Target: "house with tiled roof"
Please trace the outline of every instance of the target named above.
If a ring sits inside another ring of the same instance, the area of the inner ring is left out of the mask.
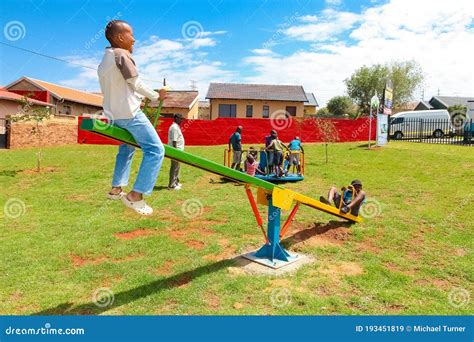
[[[447,109],[452,106],[457,105],[461,105],[467,107],[469,101],[474,101],[474,97],[465,97],[443,96],[434,96],[428,101],[420,101],[417,105],[414,110],[420,110],[443,109]]]
[[[78,116],[87,113],[96,113],[102,111],[102,96],[98,94],[83,91],[32,78],[24,76],[4,87],[9,91],[21,95],[26,95],[31,98],[51,104],[53,114],[58,115],[60,114],[65,115]]]
[[[7,123],[6,119],[12,115],[16,114],[20,111],[21,107],[21,103],[24,99],[24,96],[14,93],[10,92],[3,88],[0,88],[0,148],[5,148],[7,144]],[[28,103],[31,108],[40,107],[49,107],[54,110],[50,103],[33,99],[27,99]]]
[[[243,84],[235,83],[210,83],[206,97],[210,102],[210,119],[223,118],[281,118],[282,115],[297,117],[303,117],[304,113],[304,103],[309,101],[302,86],[296,85]]]
[[[304,102],[304,114],[307,115],[312,115],[316,114],[318,106],[319,106],[315,96],[314,93],[308,93],[307,91],[306,96],[308,100],[309,101]]]
[[[198,91],[178,90],[167,90],[167,96],[163,103],[161,111],[161,116],[166,117],[173,117],[174,114],[181,114],[184,118],[189,119],[198,119],[199,111]]]

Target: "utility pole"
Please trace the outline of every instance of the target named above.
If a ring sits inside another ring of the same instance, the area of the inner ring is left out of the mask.
[[[195,90],[197,89],[196,82],[195,80],[190,80],[190,86],[191,90]]]

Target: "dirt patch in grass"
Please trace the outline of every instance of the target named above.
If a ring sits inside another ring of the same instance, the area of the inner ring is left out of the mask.
[[[39,172],[36,168],[22,170],[18,173],[23,174],[29,174],[27,175],[36,174],[51,173],[60,171],[60,169],[55,167],[42,167]]]
[[[177,223],[182,221],[182,218],[176,215],[175,213],[168,209],[166,209],[160,210],[162,209],[158,210],[158,213],[161,219],[161,220],[170,222]]]
[[[139,229],[127,232],[123,232],[115,233],[114,236],[119,239],[125,240],[129,240],[145,236],[156,235],[158,232],[154,229],[141,228]]]
[[[70,256],[71,262],[72,263],[74,267],[81,267],[87,265],[97,265],[106,262],[118,263],[123,262],[134,260],[143,257],[143,254],[135,254],[122,258],[111,258],[107,256],[101,256],[92,258],[88,257],[84,257],[77,255],[72,255]]]
[[[163,276],[168,276],[172,274],[173,274],[173,268],[175,264],[175,262],[171,260],[166,260],[164,263],[157,268],[155,273],[158,275]]]
[[[377,241],[375,238],[369,237],[357,243],[357,246],[358,250],[365,252],[370,252],[374,254],[378,254],[381,252],[381,248],[377,245]]]
[[[444,279],[434,278],[425,278],[423,279],[419,279],[415,281],[416,284],[423,287],[429,286],[433,286],[441,290],[446,291],[450,290],[452,286],[452,284],[448,281]]]
[[[234,257],[237,252],[237,248],[233,245],[232,246],[230,242],[228,239],[224,238],[220,238],[219,240],[218,238],[218,243],[222,249],[223,251],[217,254],[211,254],[203,256],[203,259],[210,261],[219,261],[227,259]]]
[[[342,222],[332,221],[326,224],[316,223],[312,225],[308,225],[303,223],[297,222],[292,223],[292,234],[284,241],[295,247],[304,246],[314,246],[318,247],[333,246],[337,246],[342,244],[352,236],[352,232],[346,223]]]
[[[212,309],[219,309],[221,305],[221,301],[219,297],[214,293],[210,293],[205,296],[205,300],[207,304],[208,307]]]
[[[319,270],[320,273],[325,274],[336,277],[349,276],[353,276],[360,275],[364,273],[362,266],[354,262],[341,262],[322,266]]]
[[[191,248],[193,249],[197,249],[199,250],[204,248],[205,247],[205,243],[201,241],[195,240],[188,240],[187,242],[186,240],[186,245]]]
[[[156,310],[155,314],[177,314],[175,313],[177,306],[178,308],[178,302],[174,299],[170,299],[159,308]]]
[[[400,273],[401,273],[407,276],[413,276],[415,275],[417,270],[415,269],[408,269],[410,270],[403,269],[399,266],[392,262],[387,262],[383,264],[387,269],[393,272]]]

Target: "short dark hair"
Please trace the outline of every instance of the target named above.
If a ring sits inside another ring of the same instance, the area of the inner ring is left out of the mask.
[[[173,115],[173,118],[176,119],[184,119],[184,116],[182,114],[178,113],[177,113]]]
[[[125,21],[121,20],[112,20],[106,25],[105,32],[105,36],[108,41],[112,43],[112,41],[111,41],[115,35],[121,31],[124,24],[129,25],[129,23]]]

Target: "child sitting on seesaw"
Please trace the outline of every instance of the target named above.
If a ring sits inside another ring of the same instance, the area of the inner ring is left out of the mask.
[[[328,200],[322,196],[320,197],[320,201],[326,204],[331,205],[332,201],[336,207],[339,208],[342,213],[346,214],[350,212],[353,216],[358,216],[360,207],[363,202],[364,202],[366,194],[362,189],[362,185],[361,181],[356,179],[352,181],[348,187],[342,187],[342,197],[339,193],[336,187],[334,186],[331,187],[328,193]]]

